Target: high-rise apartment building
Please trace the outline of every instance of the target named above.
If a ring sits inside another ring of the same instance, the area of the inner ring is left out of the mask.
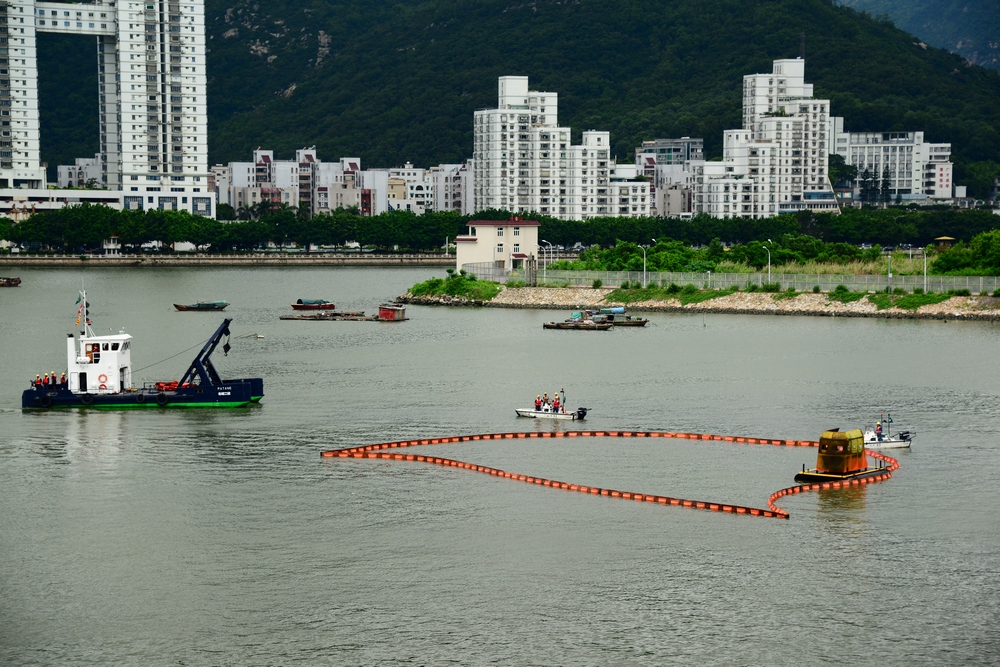
[[[843,157],[846,163],[858,169],[858,182],[866,170],[878,185],[878,190],[887,189],[879,194],[883,201],[920,202],[929,199],[949,199],[953,197],[953,166],[950,160],[951,144],[934,144],[926,142],[922,131],[908,132],[845,132],[843,118],[833,117],[830,123],[835,152]]]
[[[695,213],[704,213],[717,217],[769,217],[777,214],[807,210],[837,213],[839,209],[828,175],[828,154],[830,150],[829,100],[814,99],[812,85],[804,83],[804,61],[800,59],[774,60],[772,73],[744,76],[743,129],[724,132],[723,162],[708,162],[694,169],[693,208]]]
[[[502,209],[517,213],[535,212],[563,219],[579,220],[599,216],[646,216],[649,210],[649,188],[644,180],[632,180],[626,185],[619,181],[612,187],[616,163],[610,153],[610,136],[608,132],[591,130],[583,132],[583,144],[571,145],[571,129],[558,124],[558,93],[530,91],[527,77],[505,76],[498,79],[498,109],[477,110],[474,115],[474,147],[473,210]]]
[[[177,209],[214,217],[214,197],[208,185],[207,121],[204,0],[101,0],[87,4],[22,0],[0,0],[0,31],[7,39],[0,47],[0,114],[4,142],[0,142],[0,188],[45,189],[46,179],[40,156],[37,51],[38,33],[57,33],[96,37],[102,186],[123,193],[122,204],[126,209]]]

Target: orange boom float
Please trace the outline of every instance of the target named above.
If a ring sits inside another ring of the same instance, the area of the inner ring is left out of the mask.
[[[875,476],[884,472],[884,468],[869,468],[864,443],[864,437],[860,428],[843,432],[836,428],[824,432],[820,438],[816,469],[804,470],[795,476],[795,482],[824,482],[850,480]]]

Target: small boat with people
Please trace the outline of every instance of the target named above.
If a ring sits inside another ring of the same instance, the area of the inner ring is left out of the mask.
[[[875,450],[884,449],[891,449],[910,448],[911,442],[916,436],[916,430],[899,430],[896,434],[892,434],[892,421],[891,413],[886,413],[887,417],[883,419],[880,413],[880,419],[872,426],[866,426],[864,432],[864,444],[866,448]]]
[[[332,302],[321,299],[299,299],[290,306],[295,310],[335,310],[336,305]]]
[[[229,342],[231,318],[226,318],[204,345],[179,380],[146,383],[141,387],[133,387],[133,366],[131,360],[132,337],[123,330],[116,334],[96,336],[91,328],[85,292],[81,291],[81,304],[78,310],[76,324],[84,323],[84,329],[77,338],[70,332],[66,338],[67,370],[57,377],[55,372],[37,375],[29,388],[22,393],[22,409],[79,408],[117,409],[153,407],[241,407],[261,400],[264,394],[262,378],[224,379],[210,358],[221,342],[224,356],[231,350]]]
[[[565,389],[561,389],[559,392],[555,392],[551,398],[547,394],[536,396],[533,408],[515,408],[516,415],[520,417],[562,420],[580,420],[585,419],[590,408],[579,407],[574,411],[566,411]]]
[[[16,287],[20,285],[22,281],[19,277],[0,277],[0,287]]]
[[[201,301],[194,304],[182,305],[184,304],[173,304],[177,311],[223,311],[229,304],[225,301]]]

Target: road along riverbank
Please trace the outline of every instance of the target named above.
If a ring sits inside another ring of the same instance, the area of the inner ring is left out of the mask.
[[[302,253],[249,254],[225,255],[131,255],[109,256],[71,255],[44,256],[40,255],[0,255],[0,269],[8,270],[20,267],[42,268],[121,267],[164,267],[231,266],[238,267],[261,266],[363,266],[390,267],[414,267],[418,266],[449,267],[454,265],[454,258],[435,254]]]
[[[787,293],[739,292],[720,292],[718,296],[694,303],[683,304],[681,297],[626,302],[614,300],[613,289],[605,288],[505,288],[491,301],[478,301],[447,295],[413,297],[409,292],[397,298],[400,302],[421,305],[472,306],[506,308],[563,309],[597,309],[602,307],[625,306],[631,311],[779,315],[799,315],[911,319],[972,320],[1000,320],[1000,298],[985,296],[952,296],[938,303],[924,305],[914,309],[890,306],[880,308],[878,301],[889,295],[872,294],[846,303],[827,293],[800,293],[793,296]]]

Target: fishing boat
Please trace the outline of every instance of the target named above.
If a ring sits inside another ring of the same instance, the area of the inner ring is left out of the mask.
[[[549,322],[543,323],[543,328],[548,329],[582,330],[601,331],[606,331],[613,328],[613,324],[606,322],[596,322],[592,320],[583,320],[579,321],[569,320],[562,322]]]
[[[0,277],[0,287],[15,287],[20,285],[22,281],[19,277]]]
[[[515,409],[516,414],[521,417],[562,420],[584,420],[590,408],[580,407],[571,412],[557,412],[544,406],[540,411],[533,408]]]
[[[291,307],[296,310],[334,310],[336,307],[334,303],[320,299],[298,299],[295,303],[291,304]]]
[[[71,333],[67,337],[67,370],[61,381],[57,381],[54,372],[49,383],[36,379],[22,395],[22,408],[30,409],[73,408],[96,408],[111,409],[155,407],[241,407],[260,400],[263,396],[263,378],[223,379],[210,358],[223,338],[227,339],[222,348],[224,356],[231,349],[228,341],[231,318],[226,318],[196,356],[179,380],[147,383],[138,388],[132,385],[133,368],[131,358],[132,337],[124,331],[106,336],[94,336],[88,319],[85,293],[77,321],[86,323],[78,338]]]
[[[881,417],[875,426],[867,425],[864,431],[864,446],[868,449],[878,450],[883,449],[891,449],[910,448],[911,441],[916,435],[916,430],[902,430],[893,435],[891,431],[893,422],[891,415],[887,413],[887,418],[883,419]],[[883,424],[885,427],[886,433],[881,433]]]
[[[366,319],[363,311],[322,311],[314,313],[302,314],[283,315],[278,318],[281,320],[299,320],[322,321],[355,320],[362,320]],[[366,318],[372,320],[377,319],[373,317]]]
[[[609,330],[613,327],[612,323],[592,318],[587,311],[574,311],[569,318],[561,322],[549,322],[543,323],[543,328],[548,329],[583,330],[605,331]]]
[[[173,304],[178,311],[223,311],[229,304],[225,301],[201,301],[194,304],[182,305],[184,304]]]
[[[610,323],[616,326],[643,327],[650,321],[648,319],[625,314],[625,307],[616,306],[614,307],[602,308],[596,311],[592,310],[586,312],[594,322],[605,323]]]

